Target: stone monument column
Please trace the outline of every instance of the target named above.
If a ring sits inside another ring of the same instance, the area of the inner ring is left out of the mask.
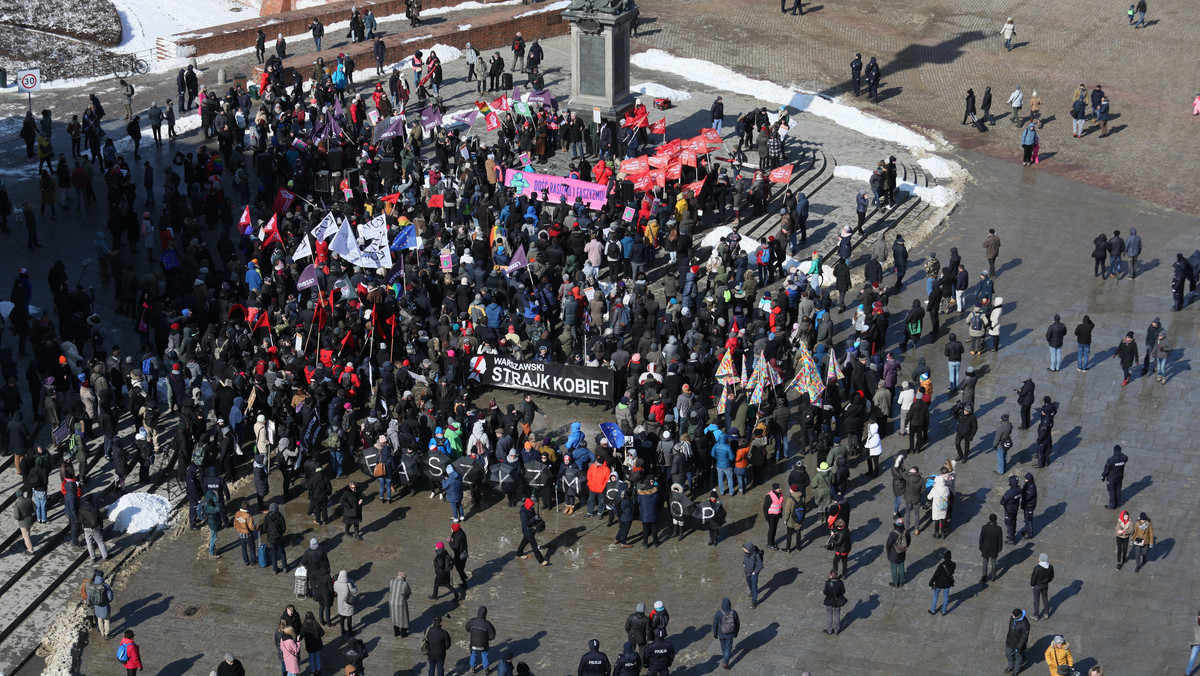
[[[593,108],[598,108],[605,119],[619,119],[633,104],[634,98],[630,93],[630,34],[638,15],[638,8],[629,0],[576,0],[562,14],[571,24],[571,93],[568,107],[590,121]]]

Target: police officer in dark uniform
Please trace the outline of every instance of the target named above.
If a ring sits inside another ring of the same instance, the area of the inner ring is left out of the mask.
[[[655,640],[646,647],[647,676],[667,676],[676,652],[674,646],[666,637],[665,629],[659,628],[655,630]]]
[[[1009,475],[1009,488],[1002,497],[1001,504],[1004,510],[1008,544],[1016,544],[1016,525],[1021,503],[1022,493],[1019,481],[1016,475]]]
[[[1116,509],[1120,507],[1121,501],[1121,493],[1125,467],[1129,458],[1123,454],[1121,445],[1114,445],[1112,454],[1105,464],[1101,479],[1106,482],[1108,490],[1108,500],[1107,509]]]
[[[873,102],[878,103],[878,87],[881,77],[881,72],[875,57],[871,57],[866,69],[866,79],[868,90],[868,95],[872,98]]]
[[[593,639],[589,641],[589,651],[582,656],[578,669],[578,676],[610,676],[611,672],[611,664],[606,654],[600,651],[598,639]]]
[[[850,62],[851,78],[855,96],[859,96],[861,89],[861,81],[863,64],[861,58],[861,54],[856,53],[855,58]]]

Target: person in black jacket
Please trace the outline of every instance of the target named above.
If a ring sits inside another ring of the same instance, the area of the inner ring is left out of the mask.
[[[583,655],[580,661],[577,672],[577,676],[610,676],[612,669],[610,661],[606,654],[600,651],[600,644],[598,639],[591,639],[588,644],[589,651]]]
[[[642,659],[633,648],[632,643],[626,642],[623,647],[623,651],[621,655],[613,665],[613,676],[641,676]]]
[[[840,633],[841,610],[847,603],[844,583],[838,576],[836,570],[830,570],[829,575],[824,584],[824,605],[827,611],[828,627],[822,631],[827,634],[832,635]]]
[[[454,567],[460,578],[460,585],[465,591],[468,576],[465,571],[465,567],[468,557],[468,545],[466,533],[462,529],[460,524],[456,522],[451,524],[450,548],[452,552],[452,558]]]
[[[890,567],[892,581],[888,584],[893,588],[903,588],[905,581],[905,569],[906,551],[911,542],[911,538],[906,531],[903,518],[897,517],[893,528],[889,534],[885,546],[885,550]]]
[[[964,404],[961,408],[955,411],[955,417],[957,421],[955,440],[956,460],[966,462],[969,456],[974,437],[978,430],[978,421],[970,404]]]
[[[714,615],[712,624],[713,638],[719,640],[721,649],[724,668],[729,669],[734,639],[740,634],[740,619],[737,612],[732,609],[729,598],[722,598],[721,607]]]
[[[328,505],[332,492],[332,486],[327,474],[322,466],[317,466],[313,474],[307,481],[311,512],[314,516],[314,524],[323,525],[329,523]]]
[[[469,662],[472,672],[476,671],[477,655],[481,657],[482,667],[485,671],[490,672],[489,659],[488,653],[491,641],[496,638],[496,630],[493,624],[486,619],[488,610],[486,606],[479,606],[477,616],[466,623],[465,628],[469,633],[470,658]]]
[[[1049,561],[1049,556],[1042,552],[1039,556],[1039,562],[1034,568],[1031,574],[1030,585],[1033,591],[1035,621],[1040,620],[1042,616],[1040,608],[1044,608],[1046,617],[1049,618],[1051,614],[1049,607],[1048,594],[1048,584],[1054,580],[1054,570]]]
[[[442,628],[442,619],[439,615],[433,619],[430,627],[426,630],[425,635],[429,650],[427,655],[429,662],[429,668],[427,672],[430,676],[444,676],[444,664],[447,656],[447,652],[451,645],[451,638],[448,632]]]
[[[952,394],[956,393],[958,389],[960,380],[959,376],[962,356],[965,351],[965,347],[957,338],[956,333],[950,333],[947,344],[944,349],[944,354],[947,358],[949,375],[948,379],[949,391]]]
[[[1032,380],[1027,378],[1023,382],[1020,388],[1016,390],[1017,394],[1017,400],[1020,407],[1021,425],[1019,429],[1024,430],[1028,429],[1031,424],[1031,408],[1035,399],[1035,384]]]
[[[1020,510],[1021,490],[1018,479],[1016,475],[1010,475],[1008,480],[1009,482],[1009,488],[1001,498],[1001,504],[1005,513],[1005,524],[1007,531],[1007,543],[1011,545],[1016,543],[1016,530],[1017,516]]]
[[[459,590],[452,585],[450,576],[453,569],[453,562],[443,543],[438,541],[435,545],[436,554],[433,561],[434,575],[434,590],[427,598],[436,600],[439,596],[440,587],[444,586],[448,588],[454,596],[456,603],[460,600]]]
[[[1032,474],[1027,472],[1024,477],[1025,481],[1022,487],[1021,505],[1024,516],[1024,523],[1022,532],[1027,539],[1031,539],[1034,537],[1033,516],[1037,503],[1037,487]]]
[[[649,644],[645,651],[646,655],[647,676],[667,676],[676,652],[675,647],[666,637],[666,632],[662,628],[655,630],[655,640]]]
[[[1101,479],[1106,482],[1109,497],[1106,509],[1117,509],[1121,503],[1121,493],[1125,467],[1129,458],[1123,453],[1120,445],[1114,445],[1113,452],[1104,467]]]
[[[351,482],[342,491],[339,503],[341,508],[345,535],[350,536],[353,529],[353,537],[362,540],[361,530],[363,497],[361,490],[356,482]]]
[[[1011,614],[1005,641],[1005,653],[1008,665],[1003,673],[1018,673],[1024,668],[1024,655],[1027,645],[1030,629],[1029,622],[1024,611],[1020,609],[1014,609]]]
[[[1053,443],[1052,433],[1055,414],[1058,408],[1051,403],[1049,396],[1043,398],[1044,405],[1039,411],[1040,418],[1037,433],[1037,460],[1034,465],[1035,468],[1045,467],[1048,463]]]
[[[1089,316],[1085,315],[1074,331],[1077,341],[1077,370],[1081,372],[1087,372],[1089,365],[1089,360],[1091,348],[1092,334],[1095,326]]]
[[[1061,322],[1059,314],[1055,314],[1052,323],[1048,328],[1046,332],[1046,340],[1049,348],[1050,356],[1050,364],[1047,370],[1053,372],[1059,371],[1061,364],[1061,356],[1064,338],[1067,332],[1065,325]]]
[[[280,566],[282,563],[282,571],[286,572],[288,567],[285,550],[286,540],[286,521],[279,508],[278,503],[271,503],[269,509],[262,526],[264,540],[268,547],[272,562],[273,573],[277,575],[281,572]]]
[[[530,554],[523,554],[525,547],[529,546],[532,550],[532,554],[541,566],[549,565],[548,561],[544,559],[536,540],[536,523],[540,518],[534,511],[534,501],[530,498],[526,498],[520,513],[521,532],[523,537],[516,553],[517,558],[529,559]]]
[[[723,128],[724,110],[724,106],[722,97],[718,96],[710,107],[710,112],[711,125],[719,134]]]
[[[995,580],[998,568],[997,558],[1003,547],[1003,532],[998,523],[997,514],[991,513],[988,521],[981,529],[979,541],[979,548],[983,563],[983,573],[980,582],[985,583]]]
[[[957,565],[952,561],[952,552],[946,549],[942,555],[943,559],[935,570],[930,580],[929,584],[933,591],[931,608],[928,613],[935,616],[940,594],[942,597],[942,616],[948,614],[948,608],[949,596],[954,585],[954,573]]]
[[[635,612],[631,613],[628,617],[624,626],[628,641],[632,644],[640,651],[644,653],[650,634],[650,622],[648,617],[645,613],[645,607],[644,603],[638,603],[635,608]]]

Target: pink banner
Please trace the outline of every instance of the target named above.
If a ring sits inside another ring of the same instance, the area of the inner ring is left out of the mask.
[[[553,203],[558,203],[558,196],[566,196],[568,204],[574,203],[576,197],[581,198],[583,203],[593,209],[599,209],[607,203],[606,185],[526,171],[508,169],[505,173],[505,185],[516,189],[519,194],[530,195],[547,191]]]

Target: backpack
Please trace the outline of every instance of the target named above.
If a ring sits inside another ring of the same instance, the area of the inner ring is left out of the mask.
[[[623,254],[623,249],[620,243],[616,241],[613,241],[608,244],[606,251],[606,258],[613,260],[620,260]]]
[[[769,249],[764,247],[758,251],[756,260],[759,265],[764,265],[770,263],[770,253]]]
[[[793,513],[794,517],[798,523],[802,523],[806,512],[805,507],[801,506],[794,508]]]
[[[419,647],[421,654],[428,655],[430,651],[430,647],[428,637],[428,633],[429,629],[423,634]]]
[[[722,611],[722,616],[719,623],[719,629],[721,634],[732,635],[736,630],[736,615],[732,610],[727,612]]]
[[[117,649],[116,656],[120,663],[125,664],[129,660],[128,647],[129,644],[125,643],[120,643]]]
[[[147,357],[142,360],[141,370],[144,375],[148,376],[152,375],[153,371],[153,364],[152,357]]]
[[[900,534],[902,535],[898,536],[893,546],[895,551],[898,553],[904,553],[909,548],[909,544],[906,538],[905,534]]]
[[[983,318],[981,312],[972,312],[970,319],[970,330],[982,330],[983,326]]]
[[[922,330],[922,320],[918,320],[914,322],[909,322],[907,325],[907,330],[910,335],[917,335],[921,334]]]

